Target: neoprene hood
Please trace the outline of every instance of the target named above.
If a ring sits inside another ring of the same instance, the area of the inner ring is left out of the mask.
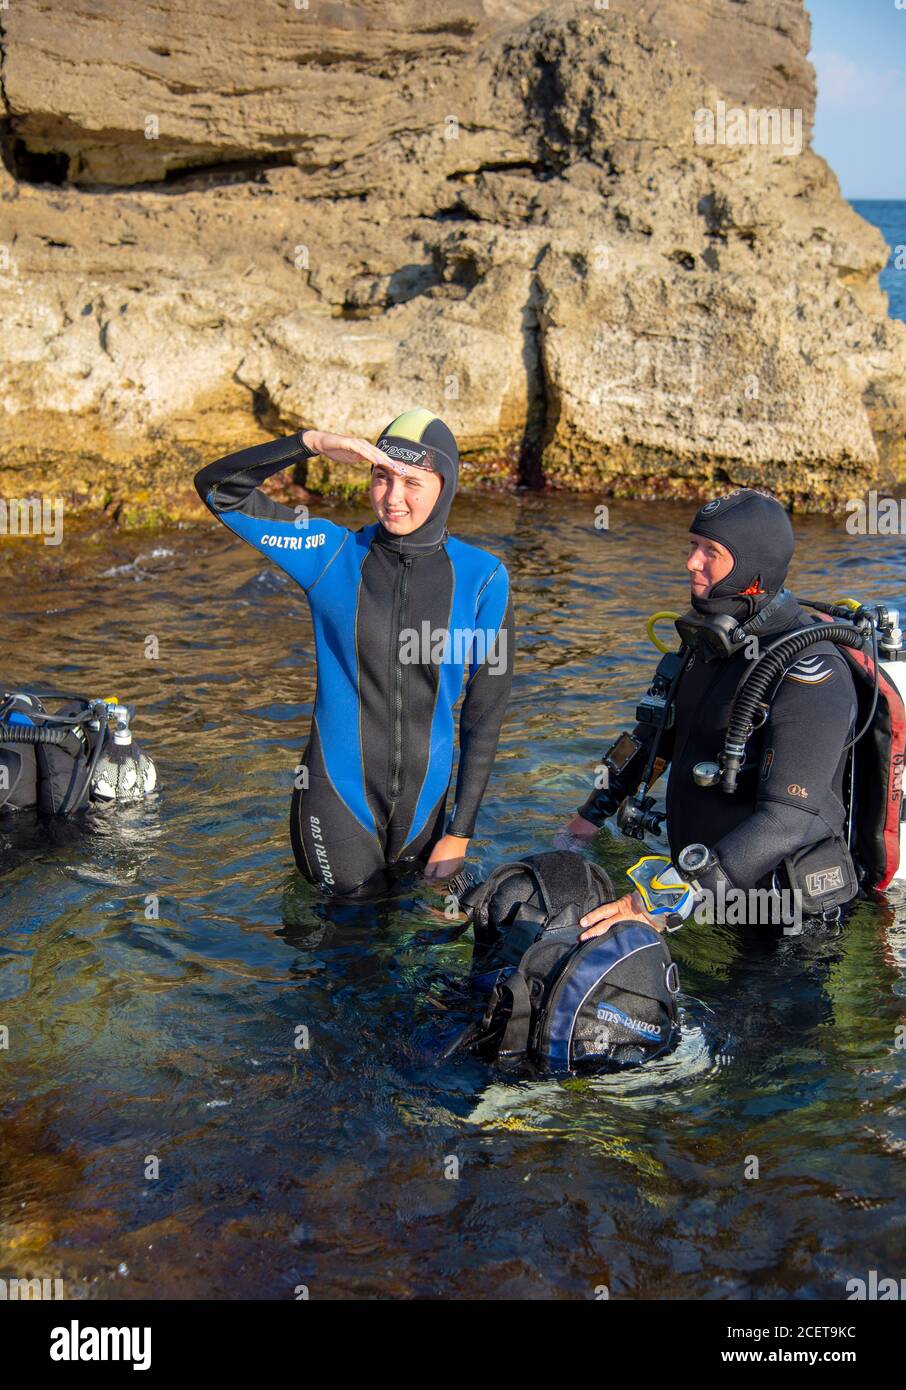
[[[706,599],[692,595],[692,607],[701,614],[726,614],[743,623],[762,610],[783,587],[795,545],[793,530],[786,511],[776,499],[753,489],[742,488],[706,503],[699,509],[690,527],[690,533],[719,543],[729,550],[734,560],[734,567],[724,579],[714,586]]]
[[[376,442],[377,446],[393,460],[418,468],[428,468],[441,476],[443,484],[432,512],[422,525],[405,536],[394,535],[379,522],[378,542],[388,548],[403,552],[417,553],[435,550],[444,543],[447,533],[447,520],[458,482],[459,453],[455,438],[444,422],[427,410],[412,409],[395,418],[382,432]]]

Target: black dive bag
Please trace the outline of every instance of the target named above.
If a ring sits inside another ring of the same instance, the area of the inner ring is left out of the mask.
[[[678,974],[662,936],[645,923],[623,919],[604,934],[584,942],[577,941],[582,915],[616,896],[607,873],[572,851],[551,851],[499,866],[484,883],[472,887],[460,898],[460,906],[470,912],[475,938],[472,984],[487,1002],[480,1022],[472,1023],[446,1050],[445,1057],[466,1049],[492,1059],[521,1058],[555,1070],[638,1064],[671,1049],[679,1039],[677,1002]]]

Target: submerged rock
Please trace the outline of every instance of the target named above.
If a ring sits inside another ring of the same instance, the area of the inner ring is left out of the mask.
[[[556,486],[632,495],[690,496],[728,482],[767,485],[797,505],[828,506],[905,472],[906,325],[889,320],[877,277],[888,256],[883,238],[848,206],[828,165],[808,148],[816,93],[802,0],[594,0],[549,4],[488,0],[235,7],[226,0],[172,0],[152,12],[74,0],[65,22],[28,0],[0,12],[4,168],[0,172],[0,289],[3,295],[0,494],[15,498],[39,491],[131,521],[202,514],[190,482],[195,468],[225,452],[312,424],[375,436],[388,419],[417,402],[447,419],[468,458],[463,484]],[[313,460],[294,479],[309,490],[342,492],[364,483],[364,472]]]

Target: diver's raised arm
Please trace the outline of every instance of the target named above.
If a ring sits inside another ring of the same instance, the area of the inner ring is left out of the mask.
[[[285,506],[267,495],[259,485],[267,478],[303,460],[322,454],[339,463],[380,463],[395,471],[398,467],[368,440],[308,427],[297,434],[264,442],[222,457],[199,471],[195,479],[196,488],[208,508],[224,525],[287,572],[307,591],[323,574],[349,536],[348,529],[329,520],[310,516],[307,505]]]
[[[246,503],[267,478],[309,458],[323,455],[338,463],[354,464],[362,460],[371,464],[384,464],[395,469],[396,465],[373,444],[363,438],[307,427],[296,434],[267,441],[223,456],[199,471],[195,478],[195,486],[202,500],[218,518],[225,511],[240,509],[254,515],[293,521],[297,513],[262,495],[251,509]]]
[[[303,432],[271,440],[230,453],[205,466],[196,475],[194,481],[201,500],[219,518],[223,512],[240,509],[246,510],[246,505],[266,478],[315,455],[317,450],[306,446],[302,438]],[[262,494],[253,503],[253,514],[263,514],[263,503],[274,509],[278,505]],[[282,508],[290,521],[295,514],[288,508]]]

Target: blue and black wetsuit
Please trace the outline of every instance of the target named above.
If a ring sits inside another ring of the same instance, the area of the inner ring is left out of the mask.
[[[455,441],[442,456],[443,494],[429,520],[409,537],[395,537],[378,522],[353,532],[326,519],[309,519],[303,527],[296,512],[273,501],[257,487],[266,478],[312,455],[297,434],[255,446],[220,459],[198,472],[195,485],[208,507],[225,525],[284,569],[304,590],[312,613],[318,670],[318,684],[309,741],[303,760],[308,785],[293,794],[290,837],[299,871],[330,893],[349,895],[370,881],[369,892],[389,865],[424,859],[444,832],[470,838],[491,769],[512,682],[513,619],[507,570],[495,556],[448,536],[444,525],[456,482]],[[429,412],[411,411],[386,430],[379,447],[392,455],[397,440],[411,459],[412,435],[450,433]],[[459,763],[453,812],[447,827],[444,821],[455,744],[453,712],[468,666],[468,681],[459,721]]]

